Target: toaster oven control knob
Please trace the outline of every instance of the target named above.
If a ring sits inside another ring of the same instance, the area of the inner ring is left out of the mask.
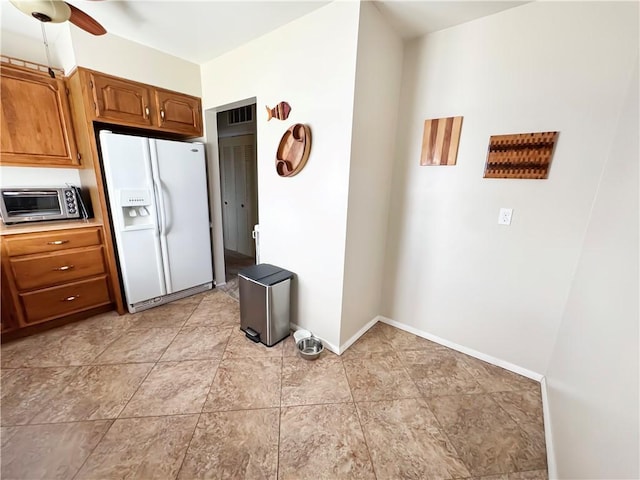
[[[68,191],[64,194],[68,197],[71,197],[73,195],[71,191]]]

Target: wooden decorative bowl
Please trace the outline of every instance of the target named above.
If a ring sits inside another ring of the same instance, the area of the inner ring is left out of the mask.
[[[276,156],[276,170],[279,176],[284,177],[290,177],[295,175],[303,169],[307,161],[310,152],[311,144],[311,135],[309,127],[303,124],[294,124],[284,133],[279,144]]]

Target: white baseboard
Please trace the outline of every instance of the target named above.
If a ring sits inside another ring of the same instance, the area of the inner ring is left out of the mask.
[[[415,328],[379,315],[377,319],[385,323],[418,336],[429,340],[457,351],[513,372],[539,382],[544,378],[543,375],[514,364],[458,344]]]
[[[366,324],[355,334],[343,344],[339,346],[334,345],[319,336],[326,348],[336,354],[340,355],[361,337],[379,321],[416,335],[465,354],[539,382],[544,381],[544,376],[541,374],[484,353],[455,343],[437,336],[393,320],[383,316],[378,315]],[[290,323],[291,329],[295,331],[303,328],[294,323]]]
[[[338,349],[327,344],[327,348],[336,354],[341,354],[361,337],[372,327],[379,321],[460,352],[526,377],[541,383],[541,390],[545,436],[549,480],[554,480],[558,478],[551,431],[551,424],[547,390],[546,378],[541,374],[492,356],[455,343],[385,317],[379,315],[370,321]],[[292,328],[299,329],[297,325],[292,324]]]
[[[377,316],[366,324],[348,340],[344,344],[340,345],[339,354],[341,354],[347,349],[361,337],[381,319],[384,317]]]
[[[323,343],[325,347],[326,348],[337,355],[340,355],[340,349],[336,346],[327,341],[323,338],[314,334],[314,336],[320,339]],[[305,327],[300,327],[299,325],[292,323],[290,323],[290,329],[296,331],[304,328]],[[306,331],[307,329],[305,328]]]
[[[557,465],[555,457],[555,452],[553,446],[552,430],[551,425],[551,420],[546,377],[543,377],[541,381],[541,389],[542,403],[545,437],[545,442],[547,457],[548,476],[549,480],[554,480],[558,479]]]

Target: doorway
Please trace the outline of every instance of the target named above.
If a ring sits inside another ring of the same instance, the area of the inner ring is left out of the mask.
[[[220,171],[220,178],[225,271],[226,281],[235,278],[240,270],[256,263],[256,250],[252,234],[254,227],[258,222],[257,165],[255,103],[217,113],[218,147]]]

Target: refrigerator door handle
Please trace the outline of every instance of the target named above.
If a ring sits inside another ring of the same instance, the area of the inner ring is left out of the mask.
[[[162,200],[162,220],[163,224],[162,228],[165,235],[169,234],[171,229],[171,219],[169,215],[171,208],[171,200],[170,193],[168,189],[164,188],[161,179],[158,179],[159,190]]]
[[[160,215],[160,203],[158,188],[154,177],[153,182],[153,189],[155,200],[156,209],[155,207],[157,231],[159,237],[162,235],[162,223]]]
[[[162,188],[162,184],[160,178],[156,144],[154,139],[150,139],[150,148],[153,183],[157,196],[157,210],[160,218],[159,225],[160,225],[159,232],[164,276],[167,293],[174,293],[171,280],[169,255],[166,236],[167,232],[166,227],[165,206]]]

